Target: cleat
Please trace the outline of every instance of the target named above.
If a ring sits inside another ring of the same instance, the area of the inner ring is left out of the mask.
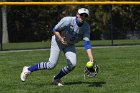
[[[24,83],[25,80],[31,72],[27,69],[30,68],[28,66],[24,66],[22,72],[20,76],[21,81],[23,81]]]
[[[53,84],[59,86],[64,86],[64,82],[62,80],[58,79],[53,79]]]

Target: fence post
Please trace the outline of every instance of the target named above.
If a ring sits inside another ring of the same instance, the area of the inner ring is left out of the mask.
[[[111,18],[110,22],[111,20],[110,24],[111,28],[110,26],[110,30],[111,42],[112,47],[114,45],[113,38],[113,28],[112,21],[113,23],[112,18],[112,6],[111,4],[110,11],[110,17],[111,15],[110,19]]]
[[[3,50],[2,39],[2,11],[1,10],[2,6],[0,6],[0,48],[1,46],[0,50],[2,51]]]

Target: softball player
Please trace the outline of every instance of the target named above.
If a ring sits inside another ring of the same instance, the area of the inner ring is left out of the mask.
[[[24,66],[20,77],[22,81],[26,81],[25,80],[29,74],[30,74],[34,71],[45,69],[49,69],[48,70],[52,69],[57,65],[59,57],[61,51],[63,51],[66,57],[67,61],[67,65],[62,68],[59,73],[55,76],[54,75],[54,80],[53,82],[54,84],[59,86],[63,86],[63,81],[62,83],[61,78],[69,73],[75,68],[76,64],[76,58],[77,60],[76,54],[75,43],[80,42],[78,41],[83,40],[86,52],[89,59],[89,60],[94,61],[92,51],[91,49],[92,47],[90,43],[90,27],[86,20],[88,18],[89,14],[89,10],[85,8],[80,8],[77,13],[75,17],[70,16],[62,18],[58,24],[53,28],[53,32],[54,34],[52,37],[51,43],[50,56],[48,61],[46,62],[42,62],[37,64],[33,66]]]

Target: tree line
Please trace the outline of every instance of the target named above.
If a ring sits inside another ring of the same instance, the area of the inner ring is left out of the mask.
[[[138,34],[140,29],[140,6],[138,5],[57,5],[33,6],[29,6],[25,5],[27,6],[7,6],[7,24],[8,30],[9,42],[25,42],[42,41],[46,41],[50,39],[51,39],[52,34],[52,30],[55,25],[62,17],[67,16],[75,16],[79,8],[84,7],[88,8],[90,12],[89,20],[88,21],[91,27],[91,39],[101,40],[102,39],[111,39],[111,32],[112,30],[113,39],[130,39],[131,37],[136,36],[136,38],[140,38]],[[19,3],[19,1],[49,1],[47,0],[18,0]],[[8,0],[11,1],[17,1],[17,0]],[[55,0],[48,0],[51,1],[57,1]],[[84,0],[80,0],[78,1],[82,1]],[[61,0],[64,1],[66,0]]]

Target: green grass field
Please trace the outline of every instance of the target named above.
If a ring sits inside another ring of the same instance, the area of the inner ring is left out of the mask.
[[[16,43],[7,43],[3,44],[3,50],[19,50],[24,49],[22,50],[31,49],[39,49],[46,48],[50,48],[50,44],[51,46],[50,42],[52,41],[46,41],[44,42],[30,42]],[[116,46],[121,45],[125,46],[126,45],[140,45],[140,40],[113,40],[113,44]],[[93,46],[111,46],[112,45],[111,40],[92,40],[91,43]],[[83,46],[83,41],[80,42],[75,45],[77,46],[81,46],[79,47]]]
[[[100,68],[99,74],[94,78],[87,78],[85,81],[83,78],[83,68],[85,65],[87,60],[85,52],[86,51],[82,49],[78,49],[77,52],[78,59],[77,66],[74,71],[69,74],[65,77],[63,79],[64,83],[65,81],[65,86],[61,87],[55,86],[51,84],[53,76],[58,72],[59,72],[60,68],[64,66],[66,63],[63,53],[60,57],[59,63],[54,70],[42,70],[34,72],[30,75],[26,81],[27,82],[21,82],[20,79],[20,74],[23,66],[26,65],[33,65],[39,62],[46,61],[48,60],[49,54],[49,50],[23,51],[25,52],[0,52],[0,93],[140,93],[140,47],[136,46],[130,46],[132,47],[114,48],[93,48],[94,54],[98,64],[99,64]]]

